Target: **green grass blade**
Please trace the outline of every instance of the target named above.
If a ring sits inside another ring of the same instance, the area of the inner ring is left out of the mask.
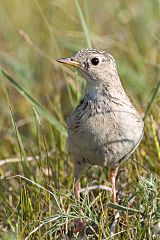
[[[7,104],[7,105],[9,109],[10,116],[13,128],[14,129],[17,141],[20,154],[21,158],[22,160],[22,158],[26,159],[26,154],[25,150],[21,136],[19,132],[19,130],[16,124],[16,121],[15,121],[12,109],[11,104],[7,90],[1,75],[0,76],[2,80],[2,88],[4,92]]]
[[[160,146],[158,138],[155,127],[153,116],[151,114],[150,120],[151,118],[151,128],[153,137],[155,144],[156,149],[157,151],[159,161],[160,159]]]
[[[155,100],[157,95],[160,88],[160,81],[158,78],[158,82],[156,86],[150,101],[148,105],[145,113],[144,120],[145,121],[147,117],[151,110],[153,104]],[[160,71],[158,75],[159,77],[160,75]]]
[[[61,208],[58,201],[56,194],[55,194],[49,190],[45,188],[36,182],[32,180],[27,178],[27,177],[19,175],[17,175],[7,178],[10,179],[18,177],[23,179],[27,181],[40,189],[46,192],[47,193],[48,193],[54,197],[52,198],[54,198],[58,208],[61,213]]]
[[[109,202],[108,205],[110,207],[117,210],[131,213],[140,213],[140,210],[134,209],[135,208],[130,208],[117,204],[116,204]]]
[[[23,96],[27,99],[27,101],[31,103],[34,108],[50,123],[54,126],[54,128],[58,131],[64,136],[66,137],[67,136],[67,132],[65,127],[47,110],[34,99],[19,83],[8,74],[5,70],[1,68],[1,72],[3,76],[5,76],[7,80],[9,80],[10,83],[12,83],[13,87]]]
[[[84,33],[87,45],[89,48],[92,48],[92,44],[91,39],[89,34],[89,30],[88,28],[82,12],[82,11],[78,2],[78,0],[74,0],[75,6],[80,19],[81,23]]]

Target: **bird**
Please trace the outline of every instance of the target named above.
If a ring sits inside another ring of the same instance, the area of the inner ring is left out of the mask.
[[[80,180],[90,166],[96,165],[110,168],[110,179],[112,187],[112,201],[116,204],[116,178],[118,169],[120,164],[128,159],[140,143],[143,136],[143,131],[144,125],[141,116],[132,104],[131,101],[124,90],[117,70],[117,66],[115,60],[112,55],[102,50],[90,48],[79,50],[74,56],[70,57],[57,59],[58,62],[72,66],[74,66],[86,80],[86,85],[85,94],[73,112],[67,120],[68,134],[68,148],[74,160],[74,178],[75,182],[74,189],[76,198],[80,199]]]

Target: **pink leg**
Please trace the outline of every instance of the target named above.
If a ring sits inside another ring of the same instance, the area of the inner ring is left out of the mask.
[[[81,187],[80,182],[80,176],[81,178],[83,171],[84,173],[85,167],[81,162],[82,161],[75,161],[74,164],[74,192],[77,199],[80,200],[80,191]]]
[[[80,184],[80,180],[79,179],[75,182],[74,187],[74,192],[77,199],[80,200],[80,188],[81,188]]]
[[[83,222],[83,220],[79,218],[80,219],[75,219],[74,222],[74,227],[73,231],[76,235],[79,231],[79,234],[83,234],[84,230],[86,226],[85,222]],[[74,188],[74,192],[77,199],[80,200],[80,188],[81,188],[80,184],[80,180],[78,179],[79,180],[75,182]]]
[[[112,186],[112,199],[113,203],[116,203],[116,189],[115,180],[116,182],[117,169],[111,169],[110,174],[110,178]]]

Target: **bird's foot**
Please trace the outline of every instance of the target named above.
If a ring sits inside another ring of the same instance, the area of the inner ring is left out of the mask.
[[[83,234],[86,227],[86,223],[81,219],[77,219],[75,220],[74,221],[74,226],[73,231],[76,235],[78,232],[81,236]]]

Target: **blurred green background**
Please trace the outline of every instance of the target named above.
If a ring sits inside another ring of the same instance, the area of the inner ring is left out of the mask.
[[[84,90],[85,84],[84,80],[80,78],[75,70],[64,66],[56,62],[56,58],[70,56],[83,48],[91,47],[102,49],[113,55],[116,60],[121,80],[126,91],[139,111],[144,115],[159,80],[160,42],[160,0],[123,0],[115,1],[103,0],[99,1],[87,0],[78,1],[64,0],[14,0],[10,1],[0,0],[0,65],[11,77],[15,82],[8,80],[1,72],[0,101],[0,157],[1,161],[8,159],[9,163],[0,164],[1,181],[0,188],[2,195],[0,199],[0,227],[3,232],[10,230],[19,234],[23,237],[25,231],[29,232],[32,228],[26,229],[26,220],[39,218],[39,213],[43,206],[39,201],[32,191],[35,187],[29,186],[27,191],[19,179],[6,180],[6,178],[18,174],[23,175],[48,188],[69,189],[72,185],[72,173],[73,168],[65,146],[66,139],[65,120],[77,104]],[[159,144],[160,132],[160,98],[158,94],[154,100],[146,120],[144,140],[140,148],[138,158],[149,170],[159,174],[160,160]],[[22,198],[24,192],[31,202],[27,210],[30,215],[23,219],[24,213]],[[29,101],[25,97],[26,93],[19,93],[21,86],[29,95]],[[99,179],[99,171],[94,173],[94,177]],[[137,177],[130,174],[130,178],[134,181]],[[157,134],[156,142],[153,136],[154,130]],[[52,210],[46,210],[45,215],[49,214]],[[32,192],[29,198],[26,191]],[[29,155],[34,159],[27,161]],[[18,82],[18,91],[14,88]],[[37,100],[36,105],[31,97]],[[150,123],[150,114],[152,114],[152,120]]]

